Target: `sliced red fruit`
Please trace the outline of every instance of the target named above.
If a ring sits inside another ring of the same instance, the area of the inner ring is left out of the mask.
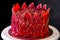
[[[43,17],[46,16],[46,13],[43,9],[42,11],[42,15]]]
[[[47,5],[45,4],[44,3],[43,9],[46,10],[47,9]]]
[[[37,22],[39,18],[39,16],[37,12],[34,13],[33,24],[33,29],[36,29],[37,25]]]
[[[38,29],[35,33],[35,35],[36,39],[38,37],[40,37],[40,31]]]
[[[39,16],[37,12],[35,12],[34,15],[35,20],[39,19]]]
[[[20,30],[19,32],[19,36],[20,36],[24,37],[25,35],[25,31],[24,30]]]
[[[19,13],[17,16],[19,23],[20,24],[21,24],[25,21],[24,20],[20,15]]]
[[[25,35],[32,36],[33,32],[33,30],[32,26],[29,26],[26,31],[27,34]]]
[[[18,30],[18,25],[14,22],[16,21],[12,21],[12,25],[11,23],[12,28],[12,32],[14,35],[18,35],[19,31]]]
[[[24,22],[23,24],[22,22],[20,30],[21,29],[22,30],[26,30],[26,26]]]
[[[15,14],[11,16],[13,17],[12,18],[15,22],[18,21],[18,20]]]
[[[29,8],[33,8],[34,7],[34,3],[32,2],[29,6]]]
[[[11,29],[13,34],[15,34],[14,30],[15,26],[13,19],[11,22],[12,29]]]
[[[28,19],[31,18],[31,14],[28,12],[26,12],[24,16],[24,18]]]
[[[22,23],[19,29],[19,35],[21,36],[25,36],[26,31],[26,27],[25,23]]]
[[[42,38],[46,33],[48,33],[47,27],[45,26],[43,26],[41,33]],[[45,27],[46,27],[46,28],[45,29]]]
[[[46,24],[47,21],[49,16],[49,13],[45,12],[42,13],[43,17],[43,22]]]
[[[28,12],[26,12],[24,16],[24,19],[27,26],[29,26],[32,22],[31,14]]]
[[[50,6],[47,10],[48,15],[50,11]]]
[[[25,2],[24,2],[22,6],[23,11],[25,9],[26,9],[27,6]]]
[[[42,8],[42,4],[40,4],[42,3],[38,4],[37,9],[41,9]]]
[[[19,10],[20,8],[20,6],[17,2],[16,5],[15,4],[13,9],[15,12]]]

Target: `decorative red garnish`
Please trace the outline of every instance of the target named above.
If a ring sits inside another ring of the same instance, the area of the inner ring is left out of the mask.
[[[14,12],[18,11],[20,8],[20,6],[17,2],[16,5],[13,6],[13,8]]]
[[[50,11],[50,8],[47,9],[47,15]]]
[[[23,10],[27,8],[27,6],[25,2],[24,2],[22,6],[22,8]]]
[[[29,6],[29,8],[33,8],[34,7],[34,3],[31,3]]]
[[[40,4],[42,3],[38,4],[37,9],[42,9],[42,4]]]
[[[46,6],[48,5],[44,4],[43,9],[46,10],[48,8]]]
[[[46,13],[43,9],[42,12],[42,16],[45,17]]]
[[[29,19],[31,16],[32,15],[28,12],[26,12],[24,17],[27,19]]]
[[[35,12],[34,16],[35,20],[38,20],[39,18],[39,16],[37,12]]]

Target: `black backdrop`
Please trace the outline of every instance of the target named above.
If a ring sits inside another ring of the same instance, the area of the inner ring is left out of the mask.
[[[11,9],[13,5],[13,4],[18,3],[21,5],[25,2],[26,2],[28,6],[31,2],[33,2],[35,3],[35,6],[37,6],[37,4],[42,3],[42,4],[46,4],[51,7],[51,11],[49,16],[50,16],[49,24],[55,27],[60,31],[60,0],[0,0],[0,32],[6,27],[9,25],[10,25],[11,21],[10,22],[11,18]],[[1,38],[1,40],[2,40],[2,39]]]

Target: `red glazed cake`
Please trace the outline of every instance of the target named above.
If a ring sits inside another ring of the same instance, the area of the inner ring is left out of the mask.
[[[26,3],[23,3],[22,7],[17,3],[13,6],[12,10],[11,23],[11,33],[16,37],[29,38],[42,38],[47,36],[43,36],[47,34],[48,36],[49,30],[49,14],[50,8],[46,9],[48,8],[46,6],[48,5],[44,4],[43,7],[41,3],[37,5],[37,7],[34,6],[34,3],[32,3],[28,6],[27,7]]]

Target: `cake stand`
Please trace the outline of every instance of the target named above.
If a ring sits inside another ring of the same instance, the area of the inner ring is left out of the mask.
[[[49,28],[53,31],[53,34],[50,36],[46,38],[40,39],[37,40],[58,40],[60,36],[59,31],[54,27],[50,25],[49,24]],[[12,27],[10,26],[6,27],[1,33],[1,36],[3,40],[23,40],[21,39],[15,38],[9,35],[8,30]]]

